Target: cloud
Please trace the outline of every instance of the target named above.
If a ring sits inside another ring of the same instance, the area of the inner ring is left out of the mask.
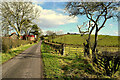
[[[109,24],[110,28],[113,28],[113,24]]]
[[[113,26],[113,24],[108,24],[111,26]]]
[[[31,0],[33,3],[37,5],[37,4],[42,5],[46,2],[35,0]]]
[[[117,35],[119,35],[118,31],[114,31],[113,35],[119,36]]]
[[[38,20],[37,18],[36,23],[41,27],[47,27],[45,28],[52,27],[56,27],[60,25],[63,25],[71,23],[76,23],[78,19],[77,17],[72,18],[72,17],[67,16],[69,15],[63,15],[65,14],[58,13],[52,10],[44,9],[40,6],[36,5],[35,6],[36,8],[41,11],[40,16],[39,18],[38,16]]]
[[[36,2],[39,4],[44,4],[44,2]]]
[[[66,10],[58,8],[58,9],[55,10],[62,12],[66,12],[64,11]]]
[[[117,30],[116,32],[113,33],[118,34]]]

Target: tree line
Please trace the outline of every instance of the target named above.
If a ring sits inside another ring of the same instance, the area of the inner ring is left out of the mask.
[[[4,36],[6,35],[8,36],[10,31],[14,30],[17,34],[18,35],[18,39],[20,39],[21,33],[25,33],[27,35],[31,32],[32,32],[36,35],[38,35],[42,32],[40,28],[34,21],[36,19],[37,19],[38,16],[40,16],[40,12],[35,6],[32,2],[1,2],[0,5],[0,15],[1,23],[0,21],[2,28],[2,32]]]

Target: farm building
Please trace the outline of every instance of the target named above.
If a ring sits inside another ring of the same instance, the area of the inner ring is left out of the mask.
[[[21,39],[24,40],[28,39],[29,40],[34,41],[35,40],[35,36],[33,35],[25,35],[21,36]]]
[[[21,40],[29,40],[34,41],[35,40],[35,36],[33,34],[25,35],[25,34],[22,36],[20,36]],[[18,38],[18,34],[17,36],[16,32],[12,32],[14,33],[10,33],[12,34],[8,36],[12,39],[17,39]]]
[[[32,40],[31,41],[35,40],[35,36],[33,35],[28,35],[28,40]]]

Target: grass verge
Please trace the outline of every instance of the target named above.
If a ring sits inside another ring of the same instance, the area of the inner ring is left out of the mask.
[[[42,56],[44,67],[44,77],[47,78],[59,78],[62,76],[62,72],[59,62],[60,55],[59,57],[57,54],[51,54],[50,51],[51,51],[50,46],[48,46],[43,43],[42,42],[41,48]]]
[[[81,51],[80,53],[74,53],[72,52],[67,55],[62,55],[55,53],[51,52],[53,51],[50,46],[43,43],[42,42],[41,48],[42,56],[44,67],[44,78],[60,78],[60,80],[64,79],[66,80],[70,80],[74,79],[74,80],[82,78],[92,79],[97,78],[110,79],[110,77],[108,76],[100,75],[96,73],[95,72],[93,68],[90,63],[87,63],[89,62],[85,59],[87,58],[84,58],[83,53],[84,55],[82,48],[81,49],[80,47]],[[119,74],[120,71],[118,71],[115,75],[117,76],[115,77],[116,79],[118,74],[119,76],[120,72]],[[66,49],[66,53],[68,53],[67,51]]]
[[[82,53],[81,55],[74,53],[72,53],[66,56],[66,55],[63,56],[59,54],[53,53],[55,54],[51,53],[52,50],[49,45],[47,45],[43,43],[42,42],[41,48],[42,56],[44,67],[44,77],[47,78],[56,78],[65,79],[69,79],[71,80],[71,78],[79,78],[83,77],[82,78],[87,76],[88,78],[88,73],[90,77],[91,75],[90,75],[92,70],[91,69],[90,64],[86,63],[85,62],[83,58],[80,57],[84,55]],[[97,76],[92,76],[95,77]],[[91,74],[93,75],[95,74]]]
[[[7,53],[2,53],[1,57],[2,55],[2,61],[0,62],[4,63],[10,59],[14,57],[28,48],[36,44],[37,43],[32,43],[34,44],[29,44],[23,45],[19,47],[15,48],[13,48]]]

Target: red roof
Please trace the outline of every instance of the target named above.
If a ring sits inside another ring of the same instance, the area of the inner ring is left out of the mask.
[[[36,37],[33,35],[28,35],[28,37]]]
[[[26,36],[29,37],[36,37],[33,35],[28,35]],[[21,37],[25,36],[27,35],[22,35],[24,36]]]
[[[23,38],[23,36],[19,36],[22,38]]]

